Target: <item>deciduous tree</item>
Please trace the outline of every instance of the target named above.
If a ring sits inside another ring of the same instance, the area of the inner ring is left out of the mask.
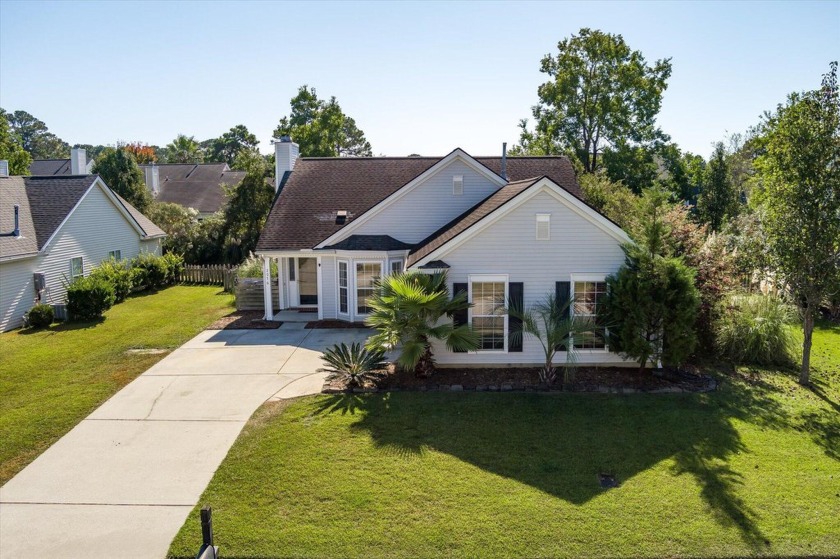
[[[727,220],[737,215],[739,208],[738,194],[733,187],[727,156],[723,143],[718,142],[708,164],[703,189],[698,197],[697,211],[700,218],[714,232],[721,231]]]
[[[355,120],[343,112],[335,97],[331,97],[328,102],[318,98],[315,89],[305,85],[300,87],[296,96],[291,99],[291,112],[289,116],[283,116],[274,131],[274,137],[289,135],[300,147],[300,156],[321,157],[354,156],[372,156],[371,147],[364,134],[357,126]]]
[[[70,153],[69,145],[48,130],[46,124],[25,111],[18,110],[13,113],[6,113],[10,126],[18,137],[23,148],[35,159],[57,159],[69,157]]]
[[[551,78],[538,88],[539,104],[531,110],[537,126],[533,132],[527,131],[527,123],[523,121],[520,146],[523,151],[546,154],[562,153],[568,149],[572,149],[582,163],[586,172],[593,172],[600,167],[600,156],[605,146],[625,142],[632,144],[645,144],[661,136],[655,121],[660,108],[662,95],[671,72],[670,59],[658,60],[650,67],[640,52],[629,48],[622,36],[584,28],[578,34],[559,42],[557,56],[547,55],[541,60],[541,71]]]
[[[822,301],[839,286],[840,266],[840,99],[837,81],[837,62],[832,62],[819,90],[790,95],[786,104],[767,117],[762,127],[765,152],[757,161],[763,192],[761,196],[766,210],[765,226],[776,271],[799,305],[803,318],[803,355],[799,381],[803,385],[810,384],[810,355],[815,315]]]
[[[94,163],[93,172],[100,175],[103,181],[114,191],[143,213],[152,201],[150,193],[146,186],[143,174],[138,166],[133,154],[125,149],[113,148],[107,148]]]
[[[9,173],[12,175],[29,175],[29,166],[32,160],[30,155],[22,146],[18,138],[9,125],[5,111],[0,110],[0,159],[6,159],[9,163]]]

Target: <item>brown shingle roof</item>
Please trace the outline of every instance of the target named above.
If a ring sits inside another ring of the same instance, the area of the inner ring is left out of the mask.
[[[345,226],[336,224],[336,211],[347,210],[349,223],[440,161],[441,157],[381,157],[377,158],[300,158],[270,213],[259,239],[257,250],[310,249]],[[582,197],[571,164],[566,157],[508,157],[507,172],[510,181],[517,181],[536,176],[546,176],[577,197]],[[501,157],[477,157],[476,160],[498,174],[501,166]]]
[[[407,266],[411,266],[456,236],[480,221],[485,217],[539,181],[543,177],[536,177],[528,179],[509,183],[472,208],[468,210],[417,244],[408,258]]]
[[[222,184],[230,186],[238,184],[245,176],[245,171],[231,171],[225,163],[206,163],[202,164],[165,164],[155,165],[159,168],[160,190],[155,201],[174,203],[186,207],[192,208],[202,213],[213,213],[224,207],[226,199]],[[141,165],[141,169],[145,169],[149,165]]]

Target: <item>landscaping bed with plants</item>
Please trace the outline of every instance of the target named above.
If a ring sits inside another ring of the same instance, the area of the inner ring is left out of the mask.
[[[609,367],[578,367],[568,375],[568,379],[559,381],[551,385],[540,383],[538,367],[492,368],[438,368],[433,376],[426,378],[417,377],[412,371],[400,370],[391,365],[380,372],[375,382],[367,382],[355,389],[359,391],[466,391],[490,392],[497,391],[558,391],[575,392],[630,393],[646,392],[655,393],[702,392],[714,390],[717,384],[713,377],[702,374],[698,368],[666,369],[653,374],[650,370],[641,373],[637,368]],[[338,378],[325,382],[323,393],[334,393],[345,392],[350,388],[345,380]]]

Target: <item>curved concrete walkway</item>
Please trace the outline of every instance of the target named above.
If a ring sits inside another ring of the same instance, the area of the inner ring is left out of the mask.
[[[122,389],[0,489],[0,558],[164,558],[169,545],[253,411],[268,399],[290,398],[319,392],[326,374],[315,372],[323,364],[318,355],[332,343],[362,341],[371,333],[366,330],[305,330],[302,323],[287,323],[277,330],[205,331],[176,350]]]

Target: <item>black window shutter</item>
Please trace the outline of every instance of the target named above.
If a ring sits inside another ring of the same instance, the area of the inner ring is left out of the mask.
[[[508,352],[523,352],[523,343],[522,322],[520,318],[508,316]],[[509,303],[510,307],[517,309],[521,312],[524,308],[524,284],[521,282],[511,282],[508,284],[509,296]]]
[[[570,317],[571,305],[568,304],[571,296],[571,282],[567,281],[559,281],[555,283],[555,292],[556,302],[559,308],[564,310],[563,315],[564,320]],[[566,351],[567,349],[565,344],[561,344],[556,347],[556,351]]]
[[[466,308],[452,314],[453,324],[456,327],[466,325],[468,321],[468,310]],[[468,283],[453,283],[453,295],[457,295],[460,293],[468,293]],[[455,350],[455,352],[467,352],[462,350]]]

